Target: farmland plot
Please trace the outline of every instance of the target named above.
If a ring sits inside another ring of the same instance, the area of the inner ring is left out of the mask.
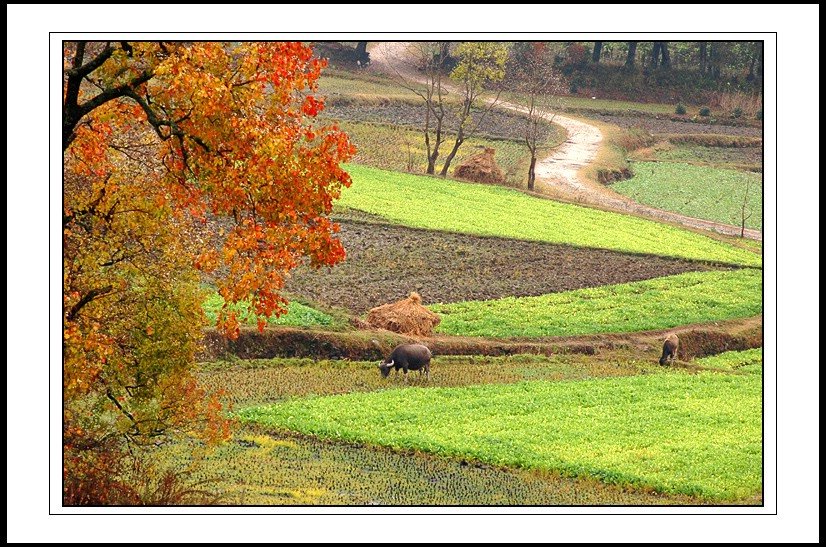
[[[453,388],[410,388],[293,400],[279,404],[247,408],[238,413],[243,421],[281,430],[292,430],[325,438],[366,443],[404,450],[415,449],[447,457],[465,457],[492,464],[554,471],[569,476],[598,478],[603,481],[723,501],[759,496],[762,490],[761,368],[742,374],[668,372],[631,377],[561,382],[538,381]]]
[[[340,204],[377,215],[399,224],[430,229],[556,243],[637,253],[742,265],[760,266],[760,257],[754,253],[722,243],[709,237],[675,227],[635,217],[537,198],[514,190],[488,185],[464,183],[436,178],[389,172],[363,166],[351,165],[347,167],[353,179],[352,187],[343,192]]]

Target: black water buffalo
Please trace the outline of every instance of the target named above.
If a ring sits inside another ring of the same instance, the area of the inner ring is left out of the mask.
[[[407,374],[408,370],[419,370],[420,373],[424,371],[429,381],[430,362],[432,355],[429,349],[425,346],[421,344],[404,344],[396,347],[387,358],[378,365],[383,377],[388,377],[391,368],[397,371],[401,368],[404,372],[406,382],[407,380]]]
[[[676,334],[671,334],[664,340],[662,355],[659,360],[659,364],[662,365],[669,364],[676,358],[679,344],[679,340]]]

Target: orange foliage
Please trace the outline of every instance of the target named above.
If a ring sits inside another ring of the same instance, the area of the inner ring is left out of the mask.
[[[217,323],[228,336],[238,335],[238,320],[228,306],[248,298],[260,318],[286,312],[286,300],[280,295],[287,273],[305,260],[315,266],[332,265],[344,259],[344,250],[328,217],[334,201],[351,181],[340,165],[356,152],[345,133],[314,119],[324,108],[323,99],[314,95],[324,62],[313,57],[311,48],[301,43],[192,43],[147,42],[75,43],[64,46],[64,238],[64,408],[66,420],[83,432],[84,443],[73,443],[73,449],[116,434],[135,444],[146,443],[170,430],[195,432],[210,443],[229,435],[221,404],[198,388],[190,372],[204,323],[198,270],[212,274],[226,303]]]

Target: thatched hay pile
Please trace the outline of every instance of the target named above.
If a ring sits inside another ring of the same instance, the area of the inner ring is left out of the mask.
[[[433,328],[441,322],[440,317],[421,305],[421,296],[413,291],[408,298],[395,302],[370,309],[367,316],[367,322],[371,327],[383,329],[399,333],[417,336],[432,336]]]
[[[454,175],[458,178],[476,182],[499,184],[505,183],[505,176],[494,160],[495,149],[491,148],[485,148],[483,152],[472,156],[454,170]]]

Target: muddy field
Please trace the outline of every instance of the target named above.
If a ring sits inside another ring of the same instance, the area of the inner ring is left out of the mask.
[[[581,249],[558,245],[427,231],[383,224],[375,224],[350,219],[341,221],[341,238],[347,251],[347,260],[333,269],[312,270],[305,267],[296,270],[285,288],[290,292],[330,307],[337,307],[361,314],[373,307],[406,297],[411,291],[419,292],[425,304],[494,299],[509,296],[532,296],[589,287],[630,282],[686,272],[711,269],[708,265],[683,260],[636,256],[610,251]]]
[[[363,122],[380,123],[422,128],[425,118],[425,107],[405,104],[373,105],[345,104],[333,104],[324,112],[325,116],[335,119]],[[499,110],[494,110],[486,114],[476,110],[473,114],[474,123],[479,125],[477,136],[483,136],[501,139],[520,140],[524,139],[525,125],[525,118],[517,114]],[[554,128],[550,123],[542,123],[539,139],[542,141],[557,134],[556,140],[563,140],[560,127],[555,130],[559,133],[553,134]],[[456,117],[451,110],[447,109],[444,122],[446,131],[453,131],[457,125]]]
[[[761,137],[763,132],[761,127],[733,126],[718,124],[708,124],[673,121],[665,118],[659,119],[647,116],[633,116],[611,115],[594,113],[588,116],[599,121],[619,126],[626,129],[633,128],[643,129],[654,135],[661,134],[714,134]]]

